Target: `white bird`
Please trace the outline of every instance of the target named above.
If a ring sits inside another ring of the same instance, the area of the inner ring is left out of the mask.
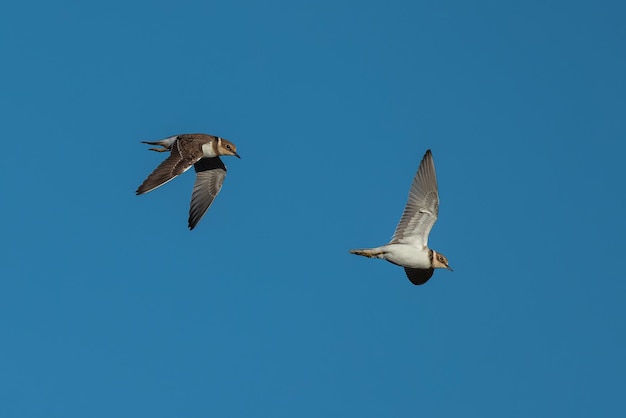
[[[194,166],[196,173],[196,178],[191,199],[188,223],[190,231],[194,228],[204,215],[221,189],[226,173],[226,167],[218,156],[223,155],[231,155],[240,158],[236,151],[236,146],[226,139],[206,134],[183,134],[166,138],[162,140],[151,142],[142,142],[147,144],[160,146],[162,148],[150,148],[150,150],[161,152],[170,151],[170,155],[151,173],[137,189],[136,194],[140,195],[151,191],[165,184]]]
[[[428,149],[421,162],[410,189],[408,200],[400,221],[391,240],[388,244],[375,248],[350,250],[350,253],[371,258],[380,258],[403,267],[408,278],[413,284],[418,285],[426,283],[433,274],[435,268],[444,268],[451,270],[446,257],[428,247],[428,236],[438,216],[439,203],[438,188],[432,152]]]

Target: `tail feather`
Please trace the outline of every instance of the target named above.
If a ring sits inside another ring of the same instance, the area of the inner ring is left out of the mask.
[[[173,136],[161,140],[155,141],[140,141],[145,144],[159,146],[163,147],[163,149],[150,148],[150,150],[161,152],[168,151],[170,150],[173,144],[178,138],[178,136]]]
[[[348,251],[352,254],[363,256],[370,258],[383,258],[383,254],[385,254],[379,249],[376,248],[372,249],[355,249]]]

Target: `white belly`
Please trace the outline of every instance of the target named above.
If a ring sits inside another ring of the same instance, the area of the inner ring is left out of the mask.
[[[389,244],[379,248],[385,252],[384,259],[392,263],[405,267],[426,269],[431,267],[431,261],[429,257],[429,250],[416,247],[404,244]]]

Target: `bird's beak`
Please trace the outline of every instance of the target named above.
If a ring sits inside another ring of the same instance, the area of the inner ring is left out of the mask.
[[[234,156],[235,156],[240,159],[241,159],[240,155],[239,154],[235,152]]]
[[[451,267],[447,265],[446,268],[451,271],[454,271]]]

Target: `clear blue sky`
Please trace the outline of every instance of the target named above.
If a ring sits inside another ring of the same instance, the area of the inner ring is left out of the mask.
[[[0,417],[486,417],[623,416],[626,385],[625,169],[626,137],[626,6],[617,1],[439,1],[99,2],[34,0],[0,5],[2,151],[2,222],[0,228]],[[350,248],[382,245],[391,237],[421,157],[428,148],[433,150],[440,186],[440,217],[431,234],[430,245],[447,256],[455,272],[438,271],[425,286],[414,287],[397,266],[348,254]],[[224,158],[229,170],[224,189],[195,231],[186,228],[192,171],[148,195],[135,197],[134,190],[165,155],[149,152],[140,142],[188,132],[207,132],[235,142],[243,159]]]

